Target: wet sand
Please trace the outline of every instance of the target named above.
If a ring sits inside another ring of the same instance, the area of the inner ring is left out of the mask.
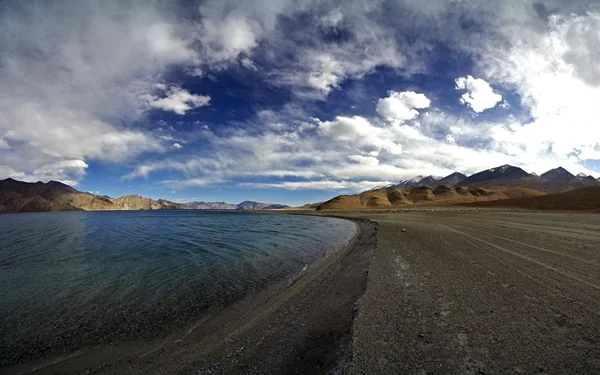
[[[29,363],[6,369],[0,369],[0,374],[236,374],[299,374],[341,372],[347,365],[350,358],[352,338],[351,333],[356,303],[366,289],[368,265],[376,245],[376,228],[368,221],[356,221],[359,228],[357,234],[348,246],[328,257],[325,262],[288,285],[286,281],[257,295],[253,295],[206,319],[190,329],[152,342],[132,342],[93,349],[57,359]]]

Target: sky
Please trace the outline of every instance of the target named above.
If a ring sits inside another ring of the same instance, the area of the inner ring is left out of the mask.
[[[445,176],[455,171],[469,174],[508,163],[539,174],[559,166],[600,177],[600,4],[597,0],[499,1],[477,0],[327,0],[165,1],[151,0],[63,1],[5,0],[0,2],[0,179],[9,177],[30,182],[58,180],[81,190],[115,197],[131,193],[181,202],[194,200],[238,202],[248,200],[295,205],[326,200],[338,195],[357,192],[419,175]]]

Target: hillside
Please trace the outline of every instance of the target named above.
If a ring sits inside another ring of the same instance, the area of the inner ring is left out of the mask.
[[[520,188],[512,188],[496,190],[492,190],[476,187],[456,187],[448,185],[438,185],[434,186],[426,186],[402,188],[385,188],[353,195],[342,195],[334,198],[318,206],[316,210],[341,209],[374,208],[384,208],[389,207],[434,204],[442,205],[453,204],[462,202],[487,201],[492,200],[507,199],[515,197],[523,197],[536,196],[544,193],[542,193],[528,189]]]
[[[56,181],[31,183],[10,179],[0,180],[0,213],[44,212],[53,211],[86,210],[138,210],[161,209],[188,209],[187,206],[164,200],[158,200],[132,195],[113,199],[80,192],[69,186]]]
[[[469,206],[514,208],[544,210],[600,210],[600,186],[590,186],[559,193],[549,194],[541,196],[515,198],[511,199],[485,202],[477,202],[465,204]]]

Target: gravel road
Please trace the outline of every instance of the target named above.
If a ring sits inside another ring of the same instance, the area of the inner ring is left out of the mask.
[[[367,290],[360,301],[359,313],[354,323],[353,356],[349,372],[355,374],[600,374],[600,214],[516,212],[410,212],[392,214],[359,214],[379,222],[378,246],[370,266]]]

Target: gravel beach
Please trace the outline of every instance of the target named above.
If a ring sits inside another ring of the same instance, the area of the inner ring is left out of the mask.
[[[379,223],[379,243],[370,267],[367,291],[361,299],[358,315],[354,325],[353,359],[348,372],[354,374],[600,374],[600,214],[531,212],[485,212],[413,212],[389,214],[361,214]]]

